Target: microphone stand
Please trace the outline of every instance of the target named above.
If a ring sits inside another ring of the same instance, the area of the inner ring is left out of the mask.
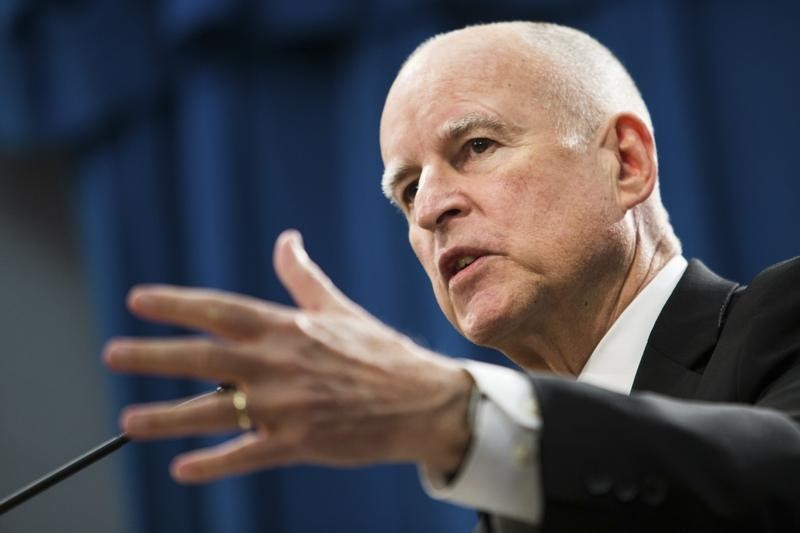
[[[119,434],[60,467],[36,480],[0,501],[0,515],[12,509],[25,501],[42,492],[66,478],[88,466],[118,449],[131,440],[124,432]]]
[[[112,453],[132,440],[123,432],[54,470],[8,496],[0,501],[0,516],[10,510],[38,494]],[[177,407],[214,394],[231,390],[230,386],[222,385],[214,391],[202,394],[189,399],[177,405]]]

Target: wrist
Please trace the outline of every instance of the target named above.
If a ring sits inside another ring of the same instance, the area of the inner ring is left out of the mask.
[[[454,473],[458,470],[466,455],[472,438],[472,416],[478,398],[475,383],[471,375],[460,366],[453,369],[452,377],[448,384],[449,393],[446,401],[437,411],[432,419],[432,423],[426,438],[430,445],[427,453],[421,463],[424,468],[449,474]]]

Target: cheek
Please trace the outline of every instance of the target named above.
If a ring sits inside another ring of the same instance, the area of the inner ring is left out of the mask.
[[[430,248],[430,243],[426,241],[414,227],[409,227],[408,236],[408,240],[410,245],[418,260],[429,277],[431,277],[431,273],[430,266],[432,262],[432,252]]]
[[[436,264],[435,257],[431,240],[425,238],[421,231],[409,228],[409,242],[413,251],[428,277],[438,298],[438,278],[438,268]]]
[[[562,184],[562,180],[558,179],[550,169],[537,168],[531,165],[520,172],[508,177],[499,189],[494,191],[493,204],[496,218],[504,220],[504,226],[512,230],[510,234],[526,239],[539,239],[544,234],[550,233],[553,226],[557,226],[563,223],[565,212],[565,190]]]
[[[574,257],[593,235],[599,234],[607,216],[608,192],[600,187],[597,178],[587,173],[585,168],[547,159],[538,159],[529,163],[523,171],[507,179],[502,192],[504,201],[495,201],[497,215],[503,217],[505,227],[509,228],[509,235],[513,241],[513,248],[520,252],[524,264],[538,271],[547,273],[565,261],[574,261]]]

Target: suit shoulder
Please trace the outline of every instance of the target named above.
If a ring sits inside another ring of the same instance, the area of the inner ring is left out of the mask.
[[[744,290],[750,298],[755,299],[754,304],[774,303],[775,299],[785,300],[792,299],[800,299],[800,257],[795,257],[770,266],[755,276],[749,285]]]
[[[726,355],[715,361],[720,369],[726,366],[735,373],[737,400],[777,409],[790,414],[797,421],[800,417],[800,326],[800,258],[794,258],[771,266],[757,275],[746,289],[742,290],[731,302],[732,308],[715,352]]]
[[[800,278],[800,256],[797,256],[772,265],[761,272],[754,278],[753,283],[762,278],[767,279],[778,278],[788,276],[793,279]]]

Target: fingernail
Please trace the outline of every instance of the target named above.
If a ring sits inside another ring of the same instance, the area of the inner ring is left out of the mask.
[[[291,243],[292,249],[298,260],[303,261],[310,260],[309,256],[303,245],[303,240],[299,233],[296,233],[296,236],[292,238]]]
[[[291,244],[297,249],[303,249],[303,239],[301,234],[298,230],[293,230],[291,236]]]
[[[132,295],[131,304],[138,308],[143,308],[152,307],[156,302],[157,296],[147,291],[138,291]]]
[[[198,472],[197,468],[194,468],[191,462],[185,462],[177,458],[173,463],[170,470],[174,479],[180,482],[191,482]]]
[[[127,433],[133,434],[142,429],[143,429],[144,425],[141,417],[129,412],[124,412],[121,416],[121,420],[120,425],[123,431]]]
[[[118,362],[119,358],[124,357],[130,349],[126,346],[118,342],[115,342],[108,345],[103,354],[103,359],[106,364],[111,365]]]

